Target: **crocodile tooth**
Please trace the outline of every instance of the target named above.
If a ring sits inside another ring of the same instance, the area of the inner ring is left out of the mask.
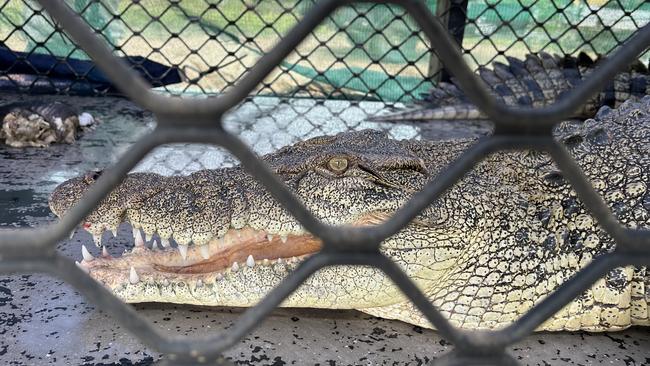
[[[283,263],[282,258],[278,258],[276,262],[278,264],[282,264]]]
[[[131,266],[130,269],[129,278],[129,282],[132,284],[137,284],[139,281],[139,277],[133,266]]]
[[[102,234],[92,234],[94,244],[98,247],[102,246],[101,245]]]
[[[217,273],[216,277],[215,278],[215,279],[220,281],[221,280],[223,279],[223,275],[221,273]]]
[[[163,248],[167,248],[170,247],[170,244],[168,239],[162,238],[161,239],[161,244]]]
[[[74,229],[70,232],[69,237],[70,241],[74,236],[76,232],[76,229]]]
[[[86,267],[81,263],[77,261],[75,261],[76,266],[82,270],[86,273],[89,273],[89,269]]]
[[[155,239],[152,241],[152,245],[151,249],[154,250],[159,250],[161,249],[158,244],[157,239]]]
[[[178,250],[180,254],[184,261],[185,259],[186,261],[188,246],[186,245],[178,244]]]
[[[262,265],[264,266],[268,266],[269,264],[269,260],[266,258],[265,257],[262,261]]]
[[[84,261],[92,261],[94,258],[90,252],[89,252],[85,246],[86,245],[82,245],[82,256]]]
[[[247,258],[246,263],[247,266],[251,268],[255,266],[255,261],[253,256],[251,255],[250,254]]]
[[[288,238],[287,235],[281,235],[280,238],[282,242],[282,243],[286,243]]]
[[[134,229],[133,233],[134,235],[134,242],[135,247],[144,247],[144,240],[142,236],[142,234],[139,229]]]
[[[202,287],[203,285],[203,283],[201,279],[198,279],[196,282],[196,287]]]
[[[152,239],[153,235],[151,234],[147,234],[149,233],[145,232],[145,241],[148,242]]]
[[[239,270],[239,266],[237,262],[233,262],[232,266],[231,268],[233,272],[235,272]]]
[[[164,278],[161,282],[163,286],[169,286],[169,282],[167,278]]]
[[[113,237],[117,237],[117,228],[115,228],[107,230],[112,234]]]
[[[106,246],[103,246],[102,249],[102,256],[105,257],[111,257],[110,253],[108,251]]]
[[[208,246],[206,245],[202,245],[200,246],[200,250],[201,256],[205,259],[209,259],[210,256]]]
[[[273,237],[273,235],[271,234],[267,234],[267,239],[270,243],[272,241]]]

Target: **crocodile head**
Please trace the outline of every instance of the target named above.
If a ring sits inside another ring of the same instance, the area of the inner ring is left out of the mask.
[[[163,176],[147,173],[132,173],[84,220],[83,225],[98,241],[105,230],[115,231],[119,224],[127,221],[135,230],[135,248],[118,258],[85,255],[81,267],[127,302],[157,301],[230,306],[248,306],[254,304],[304,259],[320,249],[321,242],[304,229],[259,183],[239,167],[223,169],[199,171],[187,176]],[[262,158],[317,218],[331,225],[374,225],[384,221],[427,181],[437,168],[422,158],[428,144],[393,140],[378,131],[367,130],[330,136],[317,137],[284,148]],[[347,308],[378,306],[394,302],[398,292],[378,270],[361,266],[351,271],[342,267],[330,267],[319,271],[285,302],[284,306]],[[443,206],[432,206],[407,228],[383,243],[383,249],[411,274],[424,280],[431,277],[432,267],[424,264],[435,261],[441,269],[455,256],[457,248],[450,244],[433,249],[427,240],[450,230],[442,225],[448,219]],[[99,176],[101,172],[93,172],[61,184],[51,195],[50,206],[55,215],[62,216],[76,203]],[[444,164],[458,148],[440,155],[438,162]],[[143,243],[152,239],[157,242],[152,247]]]
[[[613,250],[615,242],[595,221],[551,159],[545,154],[528,151],[501,151],[486,157],[406,227],[381,243],[381,250],[401,267],[430,300],[453,324],[467,328],[499,328],[517,319],[598,256]],[[319,250],[322,243],[308,232],[250,176],[238,167],[200,171],[187,176],[165,177],[153,174],[131,174],[86,218],[83,226],[95,236],[126,221],[136,229],[135,249],[118,258],[93,257],[85,250],[81,267],[127,302],[153,301],[246,307],[255,304],[305,258]],[[358,131],[303,141],[262,158],[317,218],[331,225],[371,225],[383,222],[470,145],[472,140],[434,141],[395,141],[376,131]],[[637,229],[650,227],[648,177],[650,96],[639,103],[626,103],[616,110],[602,109],[597,120],[560,124],[554,133],[558,141],[564,142],[578,165],[621,222]],[[282,305],[296,307],[350,308],[427,327],[432,326],[379,269],[362,266],[336,266],[321,269],[306,280]],[[636,324],[650,325],[648,278],[645,268],[627,267],[614,269],[538,328],[546,330],[617,330]],[[96,173],[62,183],[51,196],[50,208],[60,216],[79,200],[96,178]],[[145,246],[140,233],[162,238],[163,248]]]

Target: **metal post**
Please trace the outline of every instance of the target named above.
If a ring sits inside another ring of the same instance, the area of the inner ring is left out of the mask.
[[[462,46],[463,37],[465,28],[468,0],[438,0],[436,10],[436,15],[458,45]],[[450,80],[450,75],[445,70],[440,60],[436,54],[432,52],[431,55],[428,73],[430,80],[437,82]]]

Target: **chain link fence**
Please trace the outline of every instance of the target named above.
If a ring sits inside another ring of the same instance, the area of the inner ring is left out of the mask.
[[[272,1],[262,2],[235,0],[213,2],[204,0],[171,1],[167,2],[110,0],[106,1],[78,0],[67,2],[108,45],[119,56],[139,57],[160,63],[180,72],[183,81],[158,88],[174,94],[219,94],[231,89],[258,60],[295,26],[313,4],[313,0]],[[388,103],[409,101],[423,92],[439,77],[440,65],[426,38],[411,18],[399,7],[388,4],[358,3],[339,9],[329,16],[254,89],[253,95],[358,100],[377,100]],[[424,5],[443,20],[472,68],[489,63],[506,55],[518,57],[541,51],[566,55],[584,51],[591,55],[607,55],[650,19],[650,5],[643,1],[576,1],[568,0],[545,2],[530,0],[473,1],[429,0]],[[9,52],[0,69],[10,85],[32,94],[39,87],[10,77],[20,73],[17,65],[36,55],[55,56],[62,65],[70,59],[88,60],[88,55],[67,37],[34,0],[8,0],[0,7],[0,40]],[[72,69],[70,76],[77,83],[92,80],[92,72]],[[51,85],[51,91],[66,93],[76,90],[72,81],[68,84]],[[99,95],[110,93],[110,89],[100,87],[86,92]],[[164,75],[148,75],[154,83],[163,81]],[[53,71],[34,68],[45,79]]]
[[[163,352],[170,363],[225,362],[219,355],[247,333],[308,276],[324,266],[344,264],[376,266],[394,281],[441,334],[456,345],[455,351],[436,364],[465,364],[479,360],[495,364],[512,363],[504,348],[517,342],[610,270],[623,265],[650,264],[648,233],[623,228],[615,219],[563,147],[555,143],[549,129],[628,63],[642,55],[650,43],[650,6],[643,1],[411,1],[263,1],[98,1],[80,0],[63,2],[10,0],[0,6],[0,37],[4,58],[0,67],[0,88],[22,92],[100,95],[122,94],[156,115],[157,125],[126,152],[65,218],[50,227],[0,233],[0,271],[9,272],[41,271],[58,276],[75,287],[153,349]],[[171,162],[167,154],[180,148],[177,144],[156,153],[136,169],[148,170],[159,161],[164,174],[176,174],[241,162],[309,231],[323,240],[325,250],[307,259],[261,302],[246,312],[230,331],[205,340],[191,341],[168,338],[88,277],[53,249],[56,242],[64,238],[124,176],[158,145],[188,142],[219,145],[233,156],[212,161],[219,154],[205,155],[205,148],[181,144],[186,158]],[[484,157],[501,149],[542,149],[551,155],[590,211],[619,245],[613,253],[601,256],[507,328],[491,332],[465,332],[453,327],[393,262],[378,251],[380,241],[398,231]],[[369,127],[388,129],[395,138],[418,138],[418,129],[369,123],[364,119],[386,107],[412,102],[437,82],[454,75],[469,97],[493,120],[498,132],[469,149],[383,225],[367,230],[332,228],[317,221],[269,171],[250,149],[262,154],[307,137]],[[472,73],[473,69],[508,56],[520,56],[542,50],[564,54],[610,54],[593,76],[556,104],[539,110],[513,110],[497,104]],[[53,56],[53,66],[43,67],[39,56]],[[151,73],[145,61],[156,62],[158,71]],[[281,133],[264,127],[273,123]],[[156,86],[152,92],[142,78]]]
[[[389,125],[365,123],[365,118],[388,106],[400,107],[422,97],[438,81],[450,78],[420,28],[401,7],[384,3],[352,3],[331,13],[254,88],[231,119],[239,121],[239,116],[267,116],[286,138],[273,141],[266,139],[252,125],[245,131],[233,123],[233,131],[245,132],[250,146],[260,146],[255,152],[267,153],[289,143],[317,135],[371,127],[387,130],[395,138],[411,138],[420,133]],[[67,2],[101,38],[115,55],[123,57],[160,92],[183,96],[214,95],[227,92],[300,21],[314,4],[314,0],[268,1],[261,2],[240,0],[216,1],[198,0],[170,1],[76,0]],[[426,0],[423,5],[441,19],[472,69],[505,59],[505,55],[523,58],[525,54],[543,51],[565,55],[583,51],[592,56],[608,54],[650,20],[650,5],[643,1],[563,1],[505,0],[484,2],[460,0]],[[93,64],[76,64],[89,61],[87,53],[76,45],[34,0],[9,0],[0,5],[0,55],[0,89],[30,93],[53,93],[95,95],[120,94]],[[303,123],[299,126],[286,126],[285,116],[299,116]],[[285,114],[268,113],[280,107],[287,109]]]

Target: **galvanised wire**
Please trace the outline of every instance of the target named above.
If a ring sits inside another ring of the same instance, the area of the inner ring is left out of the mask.
[[[338,7],[356,2],[343,0],[324,0],[317,3],[291,32],[225,95],[206,99],[184,99],[164,96],[150,91],[148,85],[112,54],[83,21],[63,1],[41,0],[41,4],[111,79],[119,89],[134,101],[155,114],[159,123],[155,129],[132,146],[117,163],[101,176],[77,205],[60,221],[43,228],[8,230],[0,233],[0,273],[41,272],[58,276],[75,287],[99,308],[109,313],[122,325],[148,346],[164,354],[166,362],[177,364],[210,363],[228,364],[221,354],[253,329],[299,285],[320,268],[333,265],[369,265],[382,270],[403,292],[437,329],[440,334],[457,345],[454,351],[436,361],[438,365],[466,364],[479,361],[496,364],[517,364],[505,352],[505,348],[522,339],[610,270],[623,265],[650,265],[650,233],[645,230],[630,230],[620,224],[563,146],[552,138],[551,127],[600,89],[606,81],[645,51],[650,44],[650,25],[641,28],[581,84],[560,101],[550,106],[538,109],[507,107],[497,103],[465,63],[445,29],[420,1],[375,0],[368,2],[401,5],[420,26],[445,65],[471,100],[493,120],[496,126],[496,134],[481,139],[461,155],[382,225],[364,228],[334,227],[319,222],[249,148],[238,138],[221,128],[221,116],[238,103],[326,17]],[[175,142],[195,142],[215,144],[225,148],[309,231],[323,240],[323,250],[307,259],[258,304],[244,312],[238,322],[226,332],[201,340],[189,340],[162,335],[157,328],[140,317],[134,309],[119,300],[74,265],[72,260],[55,252],[55,244],[66,237],[145,155],[158,145]],[[425,207],[429,205],[489,154],[508,149],[535,149],[549,153],[583,202],[599,223],[617,242],[616,250],[597,258],[508,327],[494,331],[468,332],[454,327],[428,300],[399,267],[378,250],[381,241],[404,227]]]

